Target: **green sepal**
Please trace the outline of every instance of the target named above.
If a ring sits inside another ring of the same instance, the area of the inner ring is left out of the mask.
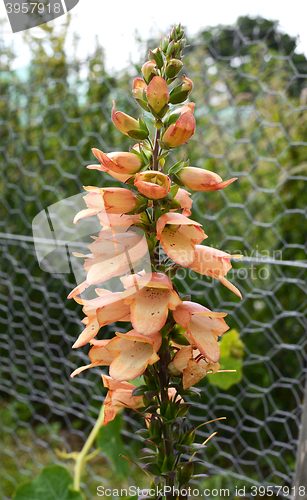
[[[139,99],[135,98],[136,101],[140,107],[144,110],[148,112],[150,111],[148,106],[147,102],[141,99]]]
[[[176,185],[176,184],[172,186],[169,193],[173,199],[174,197],[175,199],[175,197],[177,194],[179,189],[179,185]]]
[[[191,429],[187,431],[183,437],[180,444],[191,446],[193,444],[195,437],[195,433],[194,429]]]
[[[149,134],[149,131],[147,125],[145,121],[142,117],[141,115],[138,120],[141,130],[147,133],[147,134],[146,138]]]
[[[159,139],[158,141],[160,148],[165,150],[170,151],[171,148],[167,146],[167,145],[163,143],[163,141]]]
[[[127,133],[129,137],[130,137],[135,140],[143,140],[147,138],[149,134],[149,131],[146,132],[145,130],[135,130]]]
[[[176,458],[174,455],[170,454],[165,456],[163,463],[161,467],[161,472],[165,473],[173,470],[175,464]]]
[[[170,339],[174,342],[179,345],[187,346],[191,344],[190,343],[186,338],[185,336],[175,329],[176,327],[172,330],[172,331],[170,334]]]
[[[144,381],[146,385],[147,390],[151,391],[155,391],[157,388],[157,386],[152,376],[147,375],[143,375]]]
[[[152,51],[153,50],[149,50],[149,54],[150,58],[154,59],[159,69],[163,68],[164,62],[161,49],[162,48],[158,47],[157,48]]]
[[[137,156],[142,160],[143,163],[144,161],[144,159],[142,153],[131,147],[130,146],[129,152],[136,155]]]
[[[194,464],[190,461],[183,466],[183,467],[179,469],[177,477],[178,482],[180,487],[187,485],[191,478],[194,472]]]
[[[169,107],[167,103],[158,113],[148,104],[148,107],[152,115],[158,120],[159,120],[164,117],[167,112],[169,109]],[[160,128],[162,128],[161,126]]]
[[[169,102],[172,104],[179,104],[184,102],[187,98],[190,93],[189,91],[181,91],[174,93],[172,93],[173,91],[170,94],[169,98]],[[175,89],[177,88],[173,89],[173,90],[177,90]]]
[[[189,409],[191,405],[189,404],[181,404],[179,409],[178,412],[178,416],[183,417],[185,416]]]
[[[163,53],[166,53],[169,43],[169,41],[167,37],[164,37],[161,42],[161,48]]]
[[[172,174],[176,175],[178,173],[185,167],[188,165],[189,161],[180,160],[180,161],[173,165],[168,171],[168,175],[172,175]]]
[[[173,39],[169,44],[166,51],[166,56],[170,56],[175,49],[175,42]]]
[[[132,392],[132,397],[137,396],[141,396],[145,395],[145,394],[148,389],[147,385],[142,385],[135,387]]]
[[[143,469],[147,470],[147,471],[155,476],[160,476],[161,472],[157,464],[153,463],[148,463],[142,466]]]

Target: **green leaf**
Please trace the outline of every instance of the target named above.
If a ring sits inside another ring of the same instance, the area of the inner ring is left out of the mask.
[[[107,426],[102,426],[100,430],[97,439],[97,445],[101,450],[111,461],[114,466],[115,473],[119,476],[126,478],[130,477],[129,476],[129,465],[127,461],[119,455],[122,454],[128,454],[123,442],[121,435],[121,431],[123,423],[123,418],[119,415],[117,415],[114,420],[110,421]]]
[[[79,492],[72,489],[73,480],[66,468],[62,466],[55,465],[46,467],[42,470],[38,477],[32,481],[23,484],[18,487],[12,500],[84,500],[84,496]]]
[[[233,385],[241,381],[242,377],[242,369],[243,363],[242,359],[244,354],[244,344],[239,338],[239,333],[234,329],[233,329],[226,333],[225,333],[219,343],[221,354],[219,362],[222,370],[236,370],[236,372],[231,372],[211,374],[207,374],[207,378],[211,384],[221,389],[225,390],[229,389]]]

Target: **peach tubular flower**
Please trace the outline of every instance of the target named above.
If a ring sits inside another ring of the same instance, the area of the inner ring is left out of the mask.
[[[117,337],[112,339],[111,342],[107,345],[107,349],[114,358],[110,365],[110,375],[113,379],[121,381],[126,380],[130,380],[142,375],[147,368],[148,364],[152,365],[160,359],[157,353],[161,345],[162,338],[160,333],[144,336],[132,330],[124,334],[116,332]]]
[[[220,350],[217,341],[219,336],[226,332],[229,328],[223,319],[227,315],[224,313],[213,312],[201,305],[190,301],[185,301],[178,306],[173,313],[173,316],[176,323],[187,330],[187,337],[189,341],[195,345],[201,354],[213,362],[218,362],[220,355]]]
[[[98,214],[100,212],[104,212],[114,214],[120,214],[129,212],[135,209],[140,203],[140,198],[131,191],[129,189],[112,187],[108,188],[100,188],[92,186],[84,187],[84,189],[90,193],[83,197],[88,208],[77,213],[74,219],[74,223],[83,218]]]
[[[148,131],[145,130],[140,127],[140,123],[132,117],[124,113],[119,111],[115,112],[115,102],[113,101],[112,115],[112,119],[113,123],[118,130],[124,134],[129,136],[137,140],[141,140],[146,139],[148,135]]]
[[[139,214],[132,215],[132,214],[128,215],[122,214],[108,214],[104,212],[99,212],[97,216],[102,226],[108,228],[126,227],[127,228],[131,226],[136,223],[139,223],[141,220]]]
[[[143,396],[132,396],[132,393],[136,386],[128,382],[121,382],[113,380],[110,376],[102,375],[103,385],[109,389],[106,398],[104,402],[105,408],[104,420],[103,425],[106,426],[109,422],[115,418],[117,412],[122,408],[128,408],[135,409],[143,406]]]
[[[154,171],[148,171],[144,172],[136,173],[134,184],[142,195],[155,200],[163,198],[167,195],[170,190],[171,185],[171,181],[169,177],[162,173]]]
[[[146,94],[149,106],[155,113],[159,114],[167,105],[169,97],[168,87],[165,81],[162,77],[158,76],[154,76],[150,82],[147,88]]]
[[[216,373],[220,368],[219,363],[206,360],[199,350],[193,348],[193,346],[184,346],[177,352],[172,361],[168,366],[168,368],[173,375],[183,374],[183,389],[185,390],[196,384],[198,382],[205,377],[208,372]]]
[[[126,273],[131,270],[131,264],[144,257],[148,250],[147,241],[145,237],[134,232],[129,231],[125,233],[112,234],[110,235],[106,231],[106,236],[94,237],[95,241],[88,246],[93,255],[85,260],[84,267],[87,273],[87,284],[89,285],[101,283],[113,277]]]
[[[98,366],[109,366],[112,362],[114,360],[114,356],[107,350],[107,346],[111,341],[113,339],[107,339],[99,341],[99,346],[93,346],[89,352],[89,355],[91,363],[87,365],[78,368],[69,376],[72,378],[84,371],[91,368]]]
[[[113,171],[118,174],[134,174],[142,167],[143,163],[140,157],[134,153],[128,152],[113,152],[106,154],[99,150],[100,149],[93,148],[92,151],[95,156],[101,164],[105,169]]]
[[[233,178],[223,182],[221,177],[215,173],[201,168],[191,167],[185,167],[177,173],[178,178],[179,178],[186,188],[196,191],[214,191],[223,189],[236,180],[238,178]]]
[[[121,278],[126,290],[121,297],[125,299],[125,303],[130,305],[131,309],[131,322],[135,331],[144,335],[151,335],[161,330],[167,320],[169,309],[174,310],[181,302],[180,298],[173,289],[171,280],[165,275],[161,273],[149,273],[142,275],[131,275],[127,277]]]
[[[162,141],[167,147],[172,148],[178,147],[188,140],[194,133],[195,129],[195,119],[193,115],[195,103],[190,103],[184,106],[180,110],[180,115],[176,122],[168,127],[165,132],[162,138]]]
[[[126,305],[120,295],[121,292],[110,293],[112,292],[104,294],[97,298],[89,300],[85,300],[75,297],[76,302],[83,305],[83,311],[86,317],[83,321],[87,326],[79,336],[72,348],[76,348],[84,345],[91,341],[102,327],[117,321],[130,321],[130,307]]]
[[[72,379],[76,375],[87,369],[97,366],[110,366],[110,376],[115,380],[121,381],[130,380],[142,375],[149,364],[151,365],[159,360],[157,352],[161,345],[162,339],[160,333],[149,336],[144,336],[132,330],[124,334],[116,332],[116,337],[105,340],[94,340],[90,343],[94,344],[89,353],[91,364],[79,368],[71,374]]]
[[[117,173],[112,170],[108,169],[102,165],[103,164],[97,165],[93,164],[86,167],[86,168],[91,169],[95,169],[99,171],[104,172],[108,174],[117,180],[118,180],[121,182],[126,183],[126,182],[129,178],[130,180],[131,174],[121,174]]]
[[[192,194],[185,190],[186,189],[179,188],[177,193],[174,199],[178,201],[183,209],[182,215],[189,217],[191,214],[191,209],[193,201],[190,197]]]
[[[202,224],[189,219],[183,215],[178,213],[165,213],[158,219],[156,228],[157,232],[157,239],[160,240],[162,247],[166,254],[175,262],[183,267],[187,267],[193,263],[195,259],[195,244],[201,243],[207,236],[199,226]]]
[[[189,266],[192,270],[200,274],[212,277],[218,279],[228,288],[242,299],[241,292],[230,282],[224,277],[232,267],[229,258],[241,258],[243,255],[231,255],[219,250],[209,247],[201,245],[195,245],[195,259],[192,265]]]

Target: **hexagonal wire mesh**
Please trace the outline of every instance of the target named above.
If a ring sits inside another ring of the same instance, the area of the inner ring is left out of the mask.
[[[246,348],[242,381],[227,391],[202,381],[203,395],[198,408],[191,411],[190,421],[195,424],[221,416],[228,419],[210,425],[199,433],[202,440],[217,429],[218,433],[204,453],[204,458],[216,484],[229,488],[232,499],[236,488],[256,484],[292,485],[306,371],[306,206],[306,92],[307,62],[305,56],[297,53],[294,40],[280,32],[275,22],[247,18],[240,18],[235,26],[207,29],[191,41],[185,57],[185,71],[194,82],[193,98],[197,123],[196,133],[184,149],[191,164],[216,171],[225,179],[236,176],[239,180],[222,192],[195,194],[192,217],[202,222],[210,245],[232,253],[242,252],[244,257],[227,276],[242,290],[243,299],[240,303],[222,285],[183,271],[176,281],[179,289],[210,308],[227,312],[229,326],[238,330]],[[64,39],[48,34],[54,54],[47,54],[42,43],[37,40],[27,77],[10,71],[8,53],[2,48],[8,59],[1,70],[1,134],[4,139],[1,149],[3,176],[1,183],[1,312],[3,331],[0,336],[1,382],[1,419],[4,446],[0,455],[3,473],[2,498],[7,499],[20,481],[33,477],[43,465],[52,462],[60,463],[54,452],[57,447],[78,450],[95,421],[103,396],[98,368],[71,381],[69,375],[75,367],[87,362],[87,349],[72,352],[71,345],[81,330],[80,307],[65,298],[74,284],[73,274],[51,274],[38,268],[30,225],[35,215],[57,201],[82,191],[82,184],[111,185],[115,183],[83,168],[92,162],[90,147],[97,147],[105,151],[126,148],[132,142],[119,136],[111,126],[110,113],[112,99],[116,98],[117,108],[133,114],[137,109],[130,93],[131,71],[116,78],[108,76],[103,69],[103,55],[99,46],[89,61],[68,61],[63,50]],[[87,465],[85,492],[89,499],[94,498],[95,486],[109,483],[100,455],[96,463]],[[128,444],[138,424],[137,420],[127,412],[123,432]],[[115,331],[114,325],[105,329],[106,336]]]

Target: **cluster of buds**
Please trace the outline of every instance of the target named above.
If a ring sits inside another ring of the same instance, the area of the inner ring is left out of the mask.
[[[84,198],[87,207],[76,215],[75,221],[92,216],[98,216],[102,229],[89,246],[90,254],[83,256],[86,279],[68,295],[83,306],[85,328],[75,343],[74,348],[90,344],[90,363],[75,370],[72,377],[91,367],[109,366],[109,376],[103,375],[103,383],[109,390],[104,404],[106,408],[104,426],[113,418],[120,407],[136,408],[143,414],[147,424],[144,434],[148,463],[143,467],[165,485],[186,486],[193,475],[194,459],[187,462],[182,461],[181,455],[195,450],[195,430],[187,429],[184,416],[188,409],[183,397],[190,394],[190,388],[210,372],[218,374],[220,353],[218,339],[228,328],[222,312],[214,312],[190,300],[188,296],[181,297],[171,279],[181,267],[218,280],[241,298],[240,291],[224,277],[231,268],[230,259],[239,257],[201,244],[207,237],[199,222],[190,219],[192,202],[189,191],[210,191],[223,189],[236,179],[224,181],[216,173],[191,166],[184,160],[168,167],[166,158],[171,148],[176,148],[190,139],[195,130],[194,103],[186,102],[193,88],[193,82],[184,75],[177,76],[182,67],[181,52],[186,43],[179,25],[162,41],[161,46],[150,52],[150,58],[142,67],[143,78],[134,79],[132,91],[136,101],[147,114],[138,120],[119,111],[115,112],[115,102],[112,111],[112,121],[119,131],[137,141],[128,152],[105,153],[97,149],[92,150],[99,163],[88,167],[105,172],[124,183],[125,187],[104,188],[88,186]],[[89,286],[102,284],[116,276],[121,283],[121,290],[113,292],[103,288],[95,288],[96,298],[87,299],[80,296]],[[111,339],[98,339],[99,333],[104,326],[118,321],[132,324],[126,333],[117,332]],[[140,376],[144,376],[144,385],[135,387],[130,381]]]

